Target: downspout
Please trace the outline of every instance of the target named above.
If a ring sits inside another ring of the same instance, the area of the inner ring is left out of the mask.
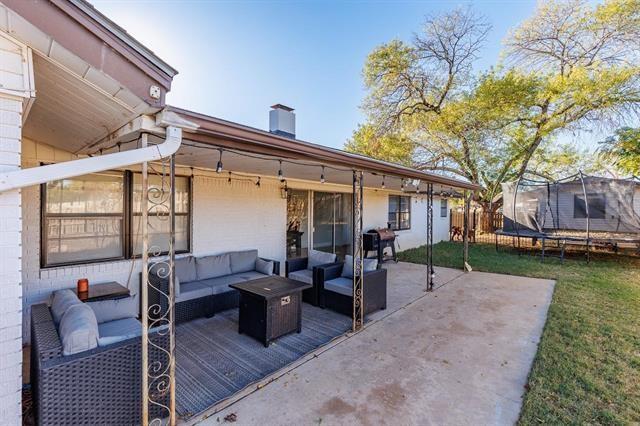
[[[173,126],[167,126],[165,141],[160,144],[143,148],[110,154],[95,157],[91,157],[59,163],[14,171],[0,174],[0,193],[6,191],[22,188],[43,183],[112,169],[116,169],[145,162],[156,161],[174,154],[180,147],[182,140],[182,128]]]

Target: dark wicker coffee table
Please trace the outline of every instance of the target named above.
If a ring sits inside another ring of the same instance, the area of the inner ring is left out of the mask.
[[[240,292],[239,319],[239,333],[244,333],[253,337],[262,342],[266,348],[270,342],[277,338],[295,331],[299,333],[301,328],[302,291],[313,286],[278,276],[273,276],[247,282],[229,285]]]

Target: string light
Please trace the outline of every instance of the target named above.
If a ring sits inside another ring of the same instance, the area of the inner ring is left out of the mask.
[[[419,182],[416,186],[416,194],[419,194],[420,193],[420,189]]]
[[[405,183],[404,179],[401,179],[401,184],[400,188],[403,193],[405,190]]]
[[[219,152],[220,156],[219,155],[219,160],[217,163],[216,171],[217,173],[221,173],[223,170],[222,158],[222,154],[223,150],[219,148]]]
[[[384,189],[385,189],[385,175],[383,175],[382,178],[381,188]]]
[[[230,170],[229,172],[228,183],[231,184],[232,182],[232,177],[231,179],[232,174]]]
[[[261,179],[259,175],[255,184],[258,187],[262,186],[261,185]]]
[[[282,160],[279,160],[279,167],[278,174],[278,178],[282,183],[285,180],[284,177],[282,169]]]
[[[320,167],[322,167],[321,177],[320,178],[320,183],[323,184],[325,183],[325,177],[324,173],[325,167],[324,165]]]

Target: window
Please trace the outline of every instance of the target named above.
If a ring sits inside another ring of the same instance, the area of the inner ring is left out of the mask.
[[[189,177],[175,177],[175,253],[189,251]],[[166,253],[169,249],[169,193],[167,192],[165,197],[158,201],[158,205],[149,204],[149,251]],[[132,245],[134,255],[141,256],[142,250],[141,204],[142,198],[142,174],[135,173],[133,181],[133,195]],[[156,189],[158,194],[162,193],[161,189],[163,184],[161,176],[149,174],[149,191]]]
[[[407,230],[411,228],[411,196],[389,195],[388,223],[390,228],[394,230]]]
[[[124,230],[125,226],[125,202],[124,195],[125,177],[123,172],[106,172],[50,182],[43,186],[44,198],[42,237],[42,263],[48,266],[61,265],[94,260],[124,258],[125,254]]]
[[[141,254],[141,175],[128,172],[104,172],[50,182],[42,185],[42,197],[41,266],[46,267],[67,265],[100,261],[131,258]],[[176,212],[175,217],[175,252],[189,252],[190,207],[190,180],[186,177],[175,177]],[[149,213],[150,229],[150,248],[155,247],[157,252],[168,252],[169,243],[168,196]],[[150,188],[162,186],[161,177],[150,175]]]
[[[604,219],[606,216],[606,199],[604,194],[587,194],[589,219]],[[584,194],[574,194],[574,218],[579,219],[587,218],[587,210],[585,207]]]
[[[440,217],[442,218],[446,218],[448,214],[448,199],[446,199],[442,198],[440,201]]]

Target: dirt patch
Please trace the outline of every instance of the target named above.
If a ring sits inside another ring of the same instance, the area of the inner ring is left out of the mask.
[[[347,403],[339,397],[333,397],[323,403],[318,412],[321,416],[333,415],[338,416],[342,416],[356,412],[356,407]]]
[[[392,383],[374,387],[370,391],[368,399],[380,404],[386,408],[384,409],[391,411],[399,409],[406,401],[406,394],[405,390],[397,380]]]

